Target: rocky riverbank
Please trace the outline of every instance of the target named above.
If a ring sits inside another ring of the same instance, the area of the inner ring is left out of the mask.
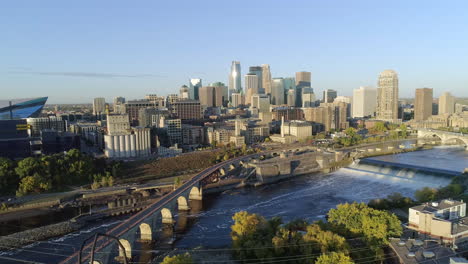
[[[64,235],[78,230],[84,226],[76,222],[68,221],[63,222],[31,229],[24,231],[5,236],[0,237],[0,248],[9,250],[27,245],[33,243],[37,241],[45,240],[50,238]]]

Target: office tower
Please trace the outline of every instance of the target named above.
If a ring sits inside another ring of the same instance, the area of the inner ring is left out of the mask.
[[[242,94],[240,93],[232,93],[231,96],[231,103],[232,107],[237,107],[235,108],[239,107],[239,106],[244,104],[242,98]]]
[[[287,105],[292,107],[296,106],[296,90],[294,89],[289,89],[287,92],[287,97],[286,95],[287,101]]]
[[[204,86],[200,88],[200,104],[206,107],[221,107],[223,102],[223,87],[219,86],[218,87],[208,86]]]
[[[290,107],[284,106],[279,106],[281,107],[276,107],[272,109],[272,118],[277,121],[281,120],[283,117],[285,121],[294,120],[302,120],[304,119],[303,112],[301,108]]]
[[[181,86],[181,87],[179,91],[179,98],[182,99],[188,99],[190,98],[190,94],[189,89],[186,85],[185,85]]]
[[[224,83],[220,82],[216,82],[209,85],[215,87],[219,87],[220,90],[221,88],[222,94],[222,106],[226,107],[228,103],[229,99],[228,88]]]
[[[198,100],[199,100],[199,90],[202,86],[202,79],[196,78],[192,78],[194,79],[190,79],[189,88],[189,99]]]
[[[59,132],[66,132],[67,130],[67,122],[60,117],[50,116],[48,117],[30,118],[26,118],[27,126],[28,124],[30,136],[34,137],[39,136],[41,135],[41,131],[46,130],[53,130]]]
[[[377,104],[377,90],[370,87],[365,87],[361,86],[360,88],[353,91],[352,114],[352,118],[361,118],[370,116],[374,116],[376,110]]]
[[[315,105],[316,98],[312,88],[304,88],[306,87],[302,88],[302,107],[314,107]]]
[[[433,89],[431,88],[418,88],[420,89],[416,89],[416,92],[414,108],[414,120],[419,121],[427,120],[432,114]]]
[[[283,78],[274,78],[272,79],[271,96],[271,104],[276,105],[283,105],[285,100],[284,99],[285,97],[284,80]]]
[[[296,83],[296,106],[301,107],[302,105],[302,89],[305,88],[310,88],[311,86],[311,72],[307,72],[303,71],[304,72],[296,72],[296,79],[295,77]]]
[[[263,68],[260,66],[252,66],[250,67],[249,68],[249,73],[253,73],[253,74],[257,75],[258,79],[258,89],[256,93],[264,93],[263,82]]]
[[[268,95],[262,94],[254,94],[252,97],[252,101],[251,108],[255,108],[258,109],[258,112],[269,112],[270,110],[270,99]]]
[[[444,92],[439,98],[439,104],[438,113],[439,115],[444,114],[453,114],[455,110],[455,97],[454,97],[448,92]]]
[[[144,127],[159,127],[159,125],[161,117],[168,117],[170,112],[166,109],[161,109],[155,108],[149,107],[151,108],[147,108],[139,109],[139,126]]]
[[[332,103],[337,96],[337,90],[327,89],[323,91],[323,98],[322,102],[327,103]]]
[[[349,123],[347,121],[347,104],[343,102],[336,102],[334,103],[321,103],[319,107],[309,108],[303,108],[304,116],[305,120],[317,123],[323,125],[325,131],[329,131],[332,129],[338,130],[345,129],[349,127]]]
[[[262,64],[262,78],[263,78],[262,82],[265,94],[271,94],[272,88],[272,79],[271,75],[270,66],[267,64]]]
[[[200,101],[194,100],[181,100],[183,101],[178,101],[171,105],[172,114],[178,118],[184,120],[192,120],[201,119],[203,118],[203,114],[202,107]]]
[[[128,114],[114,114],[112,115],[108,115],[107,118],[107,134],[110,135],[115,135],[120,134],[127,133],[130,128],[130,123]]]
[[[119,113],[119,114],[124,112],[123,106],[125,102],[125,98],[123,97],[115,97],[113,101],[113,112],[115,113]]]
[[[163,127],[166,129],[171,145],[176,144],[181,144],[182,142],[182,124],[181,119],[164,119]]]
[[[128,114],[131,125],[136,126],[140,125],[139,124],[138,122],[139,118],[139,110],[145,108],[151,107],[155,108],[159,108],[157,101],[141,100],[134,100],[132,101],[127,101],[124,105],[124,113]]]
[[[106,109],[106,105],[105,98],[94,98],[93,103],[93,115],[97,116],[101,116],[101,115],[105,114]]]
[[[240,62],[238,61],[232,61],[230,74],[229,75],[229,95],[230,97],[232,93],[240,93],[242,89],[241,84],[241,69]]]
[[[398,95],[399,91],[398,86],[398,77],[396,72],[392,70],[385,70],[379,75],[377,95],[377,119],[388,121],[394,121],[398,120]]]
[[[253,94],[258,94],[259,92],[258,87],[259,79],[257,74],[253,73],[249,73],[245,75],[245,84],[246,96],[245,100],[246,105],[252,104],[251,103],[251,98]]]

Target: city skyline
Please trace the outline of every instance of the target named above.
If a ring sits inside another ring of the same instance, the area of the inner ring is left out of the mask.
[[[32,97],[49,95],[49,103],[90,103],[94,97],[105,97],[108,102],[114,97],[138,98],[148,94],[173,94],[191,78],[201,78],[204,83],[221,82],[229,84],[230,63],[234,60],[241,62],[243,76],[250,66],[270,64],[272,78],[294,76],[295,72],[304,71],[312,72],[312,88],[318,93],[327,89],[337,90],[340,95],[352,95],[352,91],[361,86],[377,87],[377,74],[386,69],[398,71],[400,82],[400,97],[413,97],[415,88],[426,87],[434,88],[434,98],[447,91],[457,97],[466,97],[468,78],[463,70],[467,68],[468,52],[464,52],[468,44],[465,12],[468,3],[459,0],[449,5],[436,1],[422,2],[393,1],[391,7],[383,3],[360,1],[354,3],[340,2],[341,9],[335,9],[336,4],[321,2],[307,2],[285,6],[264,1],[249,3],[249,9],[242,8],[243,2],[235,6],[208,1],[201,3],[183,2],[184,8],[180,10],[175,3],[158,3],[144,2],[137,6],[131,4],[83,1],[70,6],[53,0],[39,3],[31,2],[27,8],[14,2],[6,3],[0,12],[0,28],[7,40],[0,50],[0,86],[5,91],[0,99],[23,98],[25,93]],[[276,20],[271,25],[267,22],[270,18],[292,14],[289,19]],[[223,39],[214,45],[203,44],[214,36]],[[113,16],[102,16],[104,9],[112,12]],[[181,19],[174,20],[172,16],[175,10]],[[251,27],[251,20],[256,20],[257,27]],[[278,38],[278,32],[284,32],[284,37]],[[211,16],[199,16],[207,11]],[[200,41],[192,41],[195,34]],[[237,40],[232,41],[232,36],[239,36]],[[81,13],[86,8],[86,17]]]

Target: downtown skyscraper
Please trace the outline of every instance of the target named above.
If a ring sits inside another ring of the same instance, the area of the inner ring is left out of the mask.
[[[191,78],[189,84],[189,98],[193,100],[199,100],[199,90],[202,86],[202,79],[196,78]]]
[[[352,118],[361,118],[370,116],[374,116],[376,108],[377,102],[377,90],[370,87],[361,87],[353,91],[352,114]]]
[[[231,94],[234,93],[239,93],[242,91],[241,80],[241,66],[239,61],[232,61],[230,74],[229,75],[229,82],[228,86],[229,92],[229,98],[231,98]]]
[[[262,78],[263,78],[262,82],[265,94],[271,94],[272,92],[272,79],[271,75],[270,66],[267,64],[262,64]]]
[[[453,96],[448,92],[444,92],[439,98],[438,114],[453,114],[455,111],[455,97]]]
[[[296,101],[295,103],[297,107],[302,107],[302,89],[305,88],[311,88],[311,72],[307,72],[304,71],[300,72],[296,72],[296,79],[295,77],[296,83]]]
[[[427,120],[432,114],[433,89],[429,88],[418,88],[420,89],[416,89],[416,93],[414,107],[414,120],[419,121]]]
[[[377,99],[377,119],[394,122],[398,120],[398,97],[399,91],[398,84],[398,77],[396,72],[392,70],[384,70],[379,76],[378,82]]]

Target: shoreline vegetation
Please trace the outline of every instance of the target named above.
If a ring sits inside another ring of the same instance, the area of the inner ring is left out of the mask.
[[[327,221],[317,221],[310,223],[302,219],[298,219],[285,223],[278,217],[267,219],[260,215],[244,211],[238,212],[232,217],[235,223],[231,226],[232,254],[226,254],[225,262],[240,263],[272,263],[282,259],[284,263],[351,264],[366,258],[366,262],[379,262],[385,259],[390,237],[400,237],[403,230],[399,219],[392,213],[386,211],[374,209],[363,203],[354,203],[337,204],[336,208],[330,209],[327,214]],[[165,257],[162,263],[167,264],[183,263],[176,261],[182,259],[187,263],[193,263],[198,254],[197,250],[189,251],[188,252]]]

